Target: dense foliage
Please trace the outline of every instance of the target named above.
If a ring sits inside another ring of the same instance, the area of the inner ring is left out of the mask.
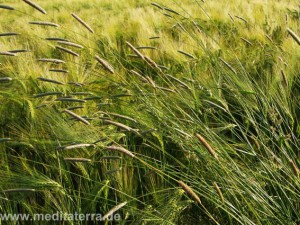
[[[104,214],[118,204],[122,219],[119,223],[107,221],[102,224],[230,224],[295,225],[300,224],[300,169],[299,79],[300,75],[299,6],[296,0],[284,1],[176,1],[163,1],[156,3],[145,1],[106,0],[76,1],[49,0],[30,3],[26,1],[6,1],[0,4],[0,179],[0,213],[94,213],[99,212]],[[30,224],[28,220],[24,222],[9,221],[2,224]],[[65,224],[89,224],[85,222],[65,221]]]

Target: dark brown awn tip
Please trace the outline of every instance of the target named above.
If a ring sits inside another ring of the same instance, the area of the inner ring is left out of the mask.
[[[48,26],[59,27],[59,25],[55,23],[42,21],[30,21],[29,24],[38,25],[44,26]]]
[[[152,5],[162,10],[163,10],[163,7],[158,4],[159,3],[152,2],[151,5]]]
[[[31,1],[27,0],[23,0],[23,1],[32,7],[36,9],[42,13],[45,14],[47,14],[47,12],[41,7],[37,4]]]
[[[297,36],[295,32],[294,32],[289,28],[287,28],[288,33],[289,33],[294,40],[298,43],[299,46],[300,44],[300,37]]]
[[[213,182],[214,187],[222,202],[224,203],[224,198],[222,192],[220,188],[216,182]]]
[[[95,58],[106,70],[113,74],[114,74],[114,68],[105,60],[96,55]]]
[[[42,77],[38,77],[37,79],[41,81],[46,82],[57,84],[63,85],[64,83],[54,80]]]
[[[79,54],[71,50],[60,46],[56,46],[56,48],[67,53],[77,57],[79,57]]]
[[[133,46],[133,45],[126,41],[126,43],[132,51],[136,53],[140,58],[144,60],[144,57],[142,53]]]
[[[225,66],[231,70],[234,74],[238,74],[237,73],[235,70],[230,64],[220,57],[219,58]]]
[[[14,8],[10,6],[4,5],[0,5],[0,7],[1,9],[14,10]]]
[[[202,204],[199,196],[186,184],[182,181],[178,181],[178,183],[181,187],[190,197],[192,199],[196,202],[200,204]]]
[[[205,139],[204,137],[199,134],[194,135],[198,138],[198,139],[208,151],[214,158],[218,159],[218,157],[216,153],[212,147],[210,145]]]
[[[73,112],[69,110],[66,109],[62,111],[70,115],[76,119],[77,119],[83,123],[87,125],[90,125],[90,123],[85,119]]]
[[[64,161],[77,162],[91,162],[91,159],[83,158],[64,158]]]
[[[293,160],[290,160],[290,163],[293,171],[296,177],[299,177],[299,170]]]
[[[92,33],[94,33],[93,29],[84,21],[78,16],[74,13],[71,13],[72,16],[80,23],[85,27]]]
[[[5,36],[15,36],[20,34],[13,32],[9,32],[7,33],[0,33],[0,37]]]
[[[195,59],[195,58],[192,54],[179,50],[178,51],[178,52],[190,58]]]
[[[123,147],[114,145],[110,146],[109,146],[104,149],[106,150],[117,151],[127,155],[134,158],[135,156],[133,153]]]

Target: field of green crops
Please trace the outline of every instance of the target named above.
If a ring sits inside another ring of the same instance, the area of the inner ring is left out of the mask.
[[[155,2],[142,0],[0,0],[0,224],[65,224],[202,225],[300,225],[300,6],[298,0],[231,0],[227,1],[207,0],[159,0]],[[57,212],[64,214],[102,214],[102,221],[72,220],[40,222],[3,220],[1,214],[53,214]],[[121,216],[118,220],[110,219],[115,215]]]

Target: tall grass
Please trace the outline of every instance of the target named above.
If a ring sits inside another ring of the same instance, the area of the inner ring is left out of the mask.
[[[152,3],[147,1],[37,1],[26,4],[7,2],[0,9],[3,16],[0,28],[0,34],[15,34],[1,36],[1,52],[9,54],[0,54],[0,152],[1,156],[0,173],[0,212],[11,213],[102,213],[107,218],[114,213],[120,213],[122,219],[117,224],[270,224],[295,225],[300,223],[299,140],[299,47],[297,40],[300,33],[296,1],[245,2],[241,1],[218,2],[214,1],[168,1]],[[61,26],[33,26],[29,21],[47,21]],[[85,222],[65,221],[65,224],[89,224]],[[18,224],[15,220],[8,224]],[[115,224],[106,220],[105,224]],[[281,18],[289,17],[288,22]],[[31,51],[15,51],[22,49]]]

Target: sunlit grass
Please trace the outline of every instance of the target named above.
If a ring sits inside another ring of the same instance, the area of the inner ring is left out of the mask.
[[[0,148],[1,152],[0,175],[0,211],[7,213],[50,213],[58,211],[66,213],[106,213],[119,204],[122,219],[118,224],[289,224],[298,224],[300,220],[299,143],[299,44],[287,31],[288,27],[299,36],[299,9],[296,1],[196,1],[157,1],[155,5],[148,1],[121,1],[117,0],[89,1],[36,1],[48,12],[45,16],[22,1],[7,1],[3,4],[13,6],[15,10],[0,9],[1,15],[0,33],[17,32],[18,36],[0,36],[1,52],[24,49],[31,51],[19,53],[15,57],[0,55],[0,77],[12,78],[0,81]],[[81,48],[45,39],[51,37],[62,38],[83,46]],[[45,21],[60,24],[58,28],[33,25],[28,21]],[[75,13],[94,30],[92,34],[70,14]],[[81,55],[76,57],[55,47],[65,47]],[[41,58],[59,59],[66,63],[40,62]],[[54,72],[49,69],[68,70],[64,72]],[[137,57],[135,47],[143,55]],[[78,224],[70,221],[64,224]],[[130,42],[135,48],[125,43]]]

